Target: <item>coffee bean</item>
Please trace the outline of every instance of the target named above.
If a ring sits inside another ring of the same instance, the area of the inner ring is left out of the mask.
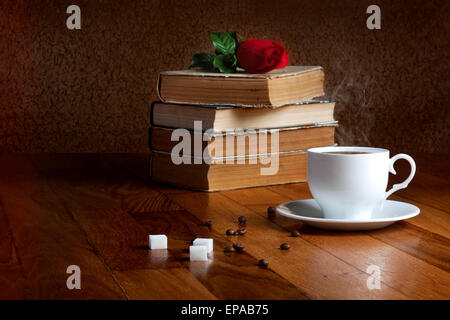
[[[213,221],[209,220],[205,222],[204,225],[204,226],[211,227],[212,226],[212,222]]]
[[[267,210],[268,213],[272,213],[275,214],[276,212],[276,208],[272,206],[269,206]]]
[[[258,266],[265,267],[267,267],[269,263],[267,260],[263,259],[262,259],[258,261]]]
[[[290,246],[288,243],[284,243],[280,245],[280,249],[283,250],[287,250],[291,247]]]
[[[236,233],[236,231],[232,229],[228,229],[226,232],[227,235],[235,235]]]
[[[240,252],[244,250],[245,246],[244,244],[240,243],[235,243],[234,242],[233,247],[237,252]]]
[[[226,252],[234,252],[235,250],[233,246],[228,246],[226,247],[225,247],[223,251]]]
[[[239,224],[241,225],[245,225],[247,221],[247,218],[244,216],[240,216],[238,219]]]
[[[237,232],[239,235],[243,235],[247,232],[245,228],[241,228],[237,230]]]
[[[300,233],[299,232],[295,230],[296,231],[292,231],[291,233],[291,237],[299,237],[300,235]]]
[[[270,206],[269,208],[268,206],[267,212],[268,218],[272,220],[273,219],[276,217],[276,209],[274,207]]]

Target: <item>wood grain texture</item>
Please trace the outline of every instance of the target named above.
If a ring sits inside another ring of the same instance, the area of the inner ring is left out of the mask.
[[[328,96],[338,100],[335,116],[341,124],[336,133],[337,143],[386,147],[396,152],[446,152],[450,143],[448,101],[449,84],[447,80],[449,67],[448,50],[450,39],[448,35],[450,2],[441,0],[378,1],[382,14],[382,30],[367,30],[366,23],[368,2],[326,0],[322,1],[288,0],[275,2],[268,0],[225,0],[218,9],[214,0],[118,0],[100,1],[78,0],[82,15],[82,30],[69,31],[65,26],[67,2],[48,0],[35,1],[19,0],[2,0],[0,4],[0,78],[0,151],[55,152],[146,152],[150,102],[157,99],[155,88],[159,71],[186,69],[194,52],[214,52],[209,37],[209,32],[237,30],[245,38],[256,38],[278,41],[286,47],[291,65],[322,65],[325,72],[325,91]]]
[[[53,171],[46,169],[41,171],[51,189],[73,215],[75,220],[85,231],[90,242],[121,283],[128,297],[143,299],[159,297],[168,298],[177,283],[172,283],[167,288],[154,278],[158,276],[174,281],[181,276],[175,270],[183,268],[191,274],[183,280],[183,285],[195,287],[197,291],[180,291],[178,295],[173,295],[174,299],[183,299],[194,298],[196,293],[198,299],[215,297],[225,299],[235,298],[246,299],[279,298],[302,299],[306,298],[297,288],[273,272],[259,269],[256,265],[256,260],[244,254],[230,259],[221,252],[224,244],[209,228],[202,226],[203,222],[182,209],[175,203],[146,185],[135,181],[126,173],[117,172],[116,168],[102,163],[89,168],[74,168],[67,171]],[[216,257],[211,265],[189,263],[189,256],[186,250],[190,240],[195,237],[213,237],[216,241]],[[169,239],[168,244],[169,250],[148,251],[148,234],[166,234]],[[169,271],[159,274],[156,270],[162,269]],[[141,284],[135,285],[136,278],[140,278]],[[144,287],[152,287],[145,293]],[[136,200],[140,194],[140,203]],[[247,290],[240,290],[243,285]],[[240,277],[235,276],[239,271]]]
[[[450,299],[450,239],[448,235],[450,220],[448,213],[438,208],[445,205],[424,188],[417,202],[422,211],[419,216],[377,231],[363,232],[338,232],[318,230],[280,216],[271,222],[266,215],[266,207],[291,200],[311,197],[306,183],[208,193],[196,192],[148,183],[146,175],[148,155],[52,154],[39,155],[1,155],[0,205],[0,272],[1,298],[60,299]],[[208,262],[189,262],[188,243],[195,237],[210,237],[214,239],[214,254]],[[439,176],[433,171],[418,172],[418,185],[410,184],[418,191],[422,185],[431,185],[429,177],[444,185],[447,178],[445,162],[437,160]],[[82,271],[82,290],[67,290],[65,269],[71,264],[78,264]],[[368,290],[366,284],[369,275],[366,268],[374,264],[381,268],[381,290]],[[148,233],[168,235],[169,250],[148,250]],[[247,217],[247,233],[242,236],[229,236],[224,233],[229,228],[238,228],[237,218],[243,214]],[[247,245],[243,253],[224,253],[222,248],[235,242],[241,242]],[[268,268],[257,267],[257,259],[268,259]],[[292,246],[288,251],[280,250],[278,246],[285,241]],[[300,238],[289,237],[292,230],[300,230]],[[211,228],[204,225],[205,220],[213,220]],[[395,198],[401,201],[409,201],[401,195]]]
[[[23,269],[16,250],[11,230],[6,216],[4,212],[3,204],[0,198],[0,289],[0,300],[7,299],[24,299],[27,297],[25,276],[24,278]]]
[[[130,299],[173,300],[179,299],[200,300],[212,300],[217,298],[199,282],[187,269],[181,268],[171,268],[169,269],[139,269],[116,272],[117,278],[128,290]],[[151,279],[151,281],[146,281],[142,279]]]
[[[27,157],[20,156],[10,157],[6,159],[2,155],[1,160],[3,170],[0,182],[0,191],[3,213],[8,218],[15,244],[16,250],[22,264],[29,298],[36,299],[123,299],[125,296],[119,285],[113,278],[107,267],[99,257],[86,239],[85,234],[74,221],[71,215],[54,195],[40,175],[36,172]],[[67,276],[66,270],[69,265],[77,265],[81,268],[83,279],[83,290],[69,290],[66,285]]]
[[[224,254],[223,249],[234,238],[227,236],[222,232],[217,232],[214,226],[210,228],[203,226],[204,220],[186,211],[179,212],[152,212],[132,214],[139,224],[145,227],[149,234],[165,234],[169,237],[171,250],[176,252],[177,260],[188,269],[217,297],[223,299],[306,299],[305,295],[294,286],[275,273],[258,267],[255,257],[245,254]],[[188,247],[190,240],[198,237],[214,239],[214,261],[206,264],[198,263],[189,263]],[[240,237],[234,237],[236,241]]]
[[[411,235],[416,227],[405,228],[406,223],[396,224],[390,228],[370,232],[366,234],[359,232],[329,232],[318,230],[292,220],[279,216],[275,223],[285,228],[287,232],[291,230],[299,230],[305,240],[325,250],[335,256],[350,263],[364,273],[369,265],[380,265],[385,283],[413,299],[423,299],[427,297],[441,298],[450,294],[450,284],[448,274],[448,250],[446,250],[450,245],[449,239],[433,235],[423,230],[417,234]],[[266,216],[265,209],[272,204],[270,200],[280,203],[294,199],[309,198],[309,192],[306,184],[297,184],[272,187],[268,190],[264,188],[255,188],[244,194],[232,191],[224,192],[226,196],[235,201],[249,203],[248,207],[262,216]],[[429,265],[430,261],[435,261],[435,268]],[[424,261],[412,258],[412,256],[421,257]],[[274,191],[278,194],[274,196],[269,193]],[[376,241],[369,235],[375,234]],[[402,251],[410,252],[410,256]],[[386,241],[391,246],[385,246]],[[404,285],[409,282],[408,286]]]
[[[400,293],[387,286],[381,291],[369,291],[365,285],[367,277],[359,270],[319,248],[301,239],[290,239],[287,232],[275,224],[271,223],[267,218],[260,216],[219,193],[207,194],[202,193],[198,194],[190,194],[170,195],[169,197],[174,200],[187,210],[206,220],[213,219],[215,229],[224,231],[233,226],[233,222],[241,215],[246,215],[248,219],[247,234],[239,240],[245,243],[247,252],[260,259],[266,258],[272,263],[270,268],[307,293],[310,298],[318,299],[349,298],[347,299],[392,298],[399,299],[403,297]],[[292,247],[288,252],[280,250],[279,245],[284,242],[289,242]]]
[[[408,223],[419,227],[423,229],[440,235],[450,240],[450,232],[449,213],[424,204],[413,201],[409,199],[394,195],[389,198],[397,201],[402,201],[410,203],[417,206],[421,209],[422,213],[413,219],[409,219]]]

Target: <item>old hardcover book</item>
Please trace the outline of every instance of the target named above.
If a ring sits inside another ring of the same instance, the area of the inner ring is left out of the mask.
[[[159,99],[164,102],[188,104],[230,105],[248,107],[277,107],[290,104],[320,96],[324,94],[324,72],[320,66],[289,66],[283,69],[277,69],[265,74],[251,74],[244,72],[240,72],[227,74],[194,70],[169,71],[161,72],[159,76],[158,87]]]
[[[251,187],[272,185],[299,182],[303,182],[307,180],[307,157],[305,151],[286,152],[277,154],[267,154],[262,162],[259,157],[262,155],[254,156],[223,158],[214,158],[210,159],[210,165],[201,159],[197,159],[202,164],[195,164],[195,157],[183,157],[191,163],[175,164],[171,157],[172,155],[168,153],[153,151],[152,155],[151,172],[152,180],[186,188],[203,191],[215,191]]]
[[[200,153],[213,157],[218,156],[251,155],[269,152],[283,152],[297,150],[304,150],[315,147],[333,145],[335,128],[338,122],[331,122],[308,126],[280,128],[269,130],[252,130],[242,131],[220,132],[211,133],[190,131],[187,138],[174,135],[174,141],[171,140],[175,129],[162,127],[151,127],[149,130],[149,145],[151,150],[161,151],[170,153],[174,150],[175,146],[181,143],[185,143],[184,139],[188,139],[189,150],[184,150],[184,155],[194,155]],[[195,152],[196,145],[200,147]],[[278,138],[273,135],[278,134]]]
[[[202,130],[212,129],[217,131],[241,129],[275,128],[307,125],[330,122],[334,121],[333,115],[335,102],[327,100],[317,101],[313,100],[302,103],[280,107],[276,109],[262,108],[239,108],[228,106],[220,106],[188,105],[156,102],[152,105],[151,118],[152,126],[193,129],[199,130],[194,127],[194,121],[201,121]]]

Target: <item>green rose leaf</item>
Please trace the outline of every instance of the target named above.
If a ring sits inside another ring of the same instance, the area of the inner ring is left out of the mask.
[[[213,66],[223,73],[230,73],[236,71],[237,60],[235,55],[234,54],[230,54],[224,55],[225,54],[221,54],[214,57]]]
[[[212,70],[214,67],[213,63],[214,59],[214,55],[213,55],[206,53],[198,53],[200,54],[195,54],[193,55],[190,63],[189,68],[198,67],[200,67],[207,70]]]
[[[234,54],[236,49],[236,41],[234,37],[228,32],[217,32],[210,34],[210,37],[216,50],[216,54]]]

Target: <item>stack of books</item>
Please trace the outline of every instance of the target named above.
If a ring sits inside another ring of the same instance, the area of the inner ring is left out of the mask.
[[[149,143],[152,154],[151,175],[153,180],[195,190],[212,191],[307,181],[306,149],[314,147],[334,145],[334,129],[338,125],[333,116],[335,103],[329,100],[317,98],[324,95],[324,73],[321,67],[291,66],[265,74],[251,74],[240,72],[229,74],[215,73],[192,70],[162,72],[159,77],[158,92],[161,101],[152,104],[151,115],[151,126],[149,130]]]

